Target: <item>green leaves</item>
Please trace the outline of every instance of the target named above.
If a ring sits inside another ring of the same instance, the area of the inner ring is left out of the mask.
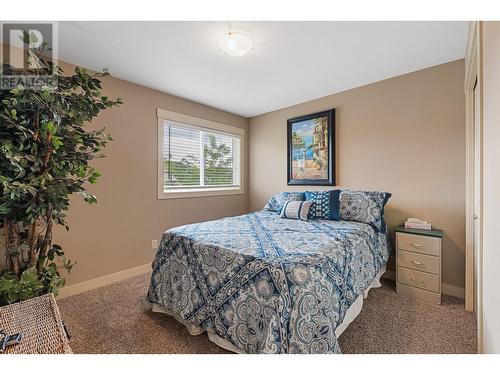
[[[41,65],[48,75],[54,70],[58,83],[57,88],[44,88],[40,90],[26,90],[21,85],[9,91],[0,90],[0,227],[6,222],[19,223],[19,243],[16,249],[9,250],[7,262],[12,268],[15,260],[20,265],[14,274],[11,268],[0,277],[0,302],[20,300],[51,291],[56,292],[64,283],[64,278],[59,273],[60,269],[69,270],[75,265],[65,258],[62,249],[56,245],[46,244],[41,240],[35,243],[35,269],[30,259],[28,237],[28,229],[31,223],[49,220],[68,228],[65,219],[72,194],[79,194],[90,204],[98,202],[96,196],[87,191],[88,186],[96,183],[101,175],[92,165],[93,160],[102,156],[102,150],[111,139],[104,129],[96,129],[90,124],[102,111],[122,103],[120,99],[111,99],[103,93],[100,78],[109,75],[107,71],[95,73],[76,67],[74,73],[66,76],[59,67],[54,67],[49,63],[43,64],[43,59]],[[32,36],[26,33],[23,38],[28,41]]]
[[[23,34],[18,37],[26,44],[31,44],[29,43],[36,44],[38,41],[38,39],[35,33],[31,32],[30,32],[27,30],[23,30]]]
[[[24,271],[19,278],[12,274],[5,274],[0,277],[0,305],[2,298],[7,303],[13,303],[19,301],[21,301],[38,296],[44,288],[44,285],[39,278],[35,268],[31,268]]]
[[[53,135],[56,134],[57,129],[55,125],[52,121],[48,121],[46,127],[47,131],[49,135]]]
[[[12,210],[5,202],[0,204],[0,215],[4,215],[5,216],[12,212]]]
[[[90,173],[90,175],[88,179],[89,183],[94,184],[97,182],[98,177],[102,176],[101,175],[99,172],[94,169],[92,169]]]
[[[97,198],[96,196],[85,191],[82,191],[81,194],[83,197],[85,202],[90,203],[88,204],[93,204],[97,203]]]
[[[55,208],[55,218],[68,209],[69,195],[85,192],[87,184],[95,184],[101,175],[90,164],[93,159],[102,156],[101,151],[111,139],[104,129],[94,130],[87,129],[94,118],[103,110],[121,104],[121,99],[113,100],[101,93],[101,83],[99,78],[108,75],[108,72],[92,73],[77,67],[73,75],[65,76],[59,73],[57,90],[26,91],[20,86],[9,91],[0,91],[0,175],[4,178],[0,183],[0,215],[19,218],[28,215],[28,210],[41,211],[34,208],[35,204],[43,206],[50,202]],[[85,200],[90,203],[96,203],[96,197],[91,194],[82,194]]]
[[[64,255],[64,253],[59,245],[53,244],[51,248],[48,252],[47,254],[47,258],[51,261],[52,261],[57,257],[63,257]]]
[[[60,146],[64,145],[64,144],[59,137],[55,136],[54,135],[51,139],[52,147],[53,145],[54,150],[58,150]]]

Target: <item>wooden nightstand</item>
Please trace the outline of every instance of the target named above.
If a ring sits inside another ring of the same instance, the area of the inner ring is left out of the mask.
[[[441,265],[442,243],[443,231],[436,229],[430,231],[426,230],[410,229],[402,226],[395,228],[396,236],[396,255],[397,265],[396,270],[397,292],[401,294],[417,298],[429,302],[437,304],[441,304]]]

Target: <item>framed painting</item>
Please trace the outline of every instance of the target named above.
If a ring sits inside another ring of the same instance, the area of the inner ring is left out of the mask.
[[[288,185],[321,185],[330,186],[335,184],[335,109],[330,110],[287,120],[287,169]]]

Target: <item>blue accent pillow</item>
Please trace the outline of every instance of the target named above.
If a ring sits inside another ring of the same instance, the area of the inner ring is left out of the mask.
[[[391,194],[386,192],[370,191],[362,191],[342,190],[340,193],[340,219],[345,220],[361,222],[369,224],[377,231],[381,233],[386,233],[386,225],[384,219],[384,209],[387,202],[391,196]]]
[[[274,195],[267,203],[263,209],[266,210],[281,213],[281,212],[286,201],[304,201],[304,193],[298,192],[281,192]]]
[[[314,201],[309,212],[309,218],[311,219],[340,220],[339,209],[339,198],[340,190],[332,190],[330,191],[315,191],[311,192],[307,191],[305,194],[305,200],[310,201]]]

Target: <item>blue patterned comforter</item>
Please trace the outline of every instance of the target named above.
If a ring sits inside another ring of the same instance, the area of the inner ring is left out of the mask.
[[[306,222],[281,218],[275,212],[261,211],[240,216],[176,227],[164,233],[160,247],[152,264],[153,270],[148,296],[150,302],[158,304],[189,322],[212,331],[246,353],[336,353],[341,352],[334,331],[342,321],[348,308],[372,281],[388,259],[389,251],[386,235],[376,232],[369,224],[347,221],[311,220]]]

